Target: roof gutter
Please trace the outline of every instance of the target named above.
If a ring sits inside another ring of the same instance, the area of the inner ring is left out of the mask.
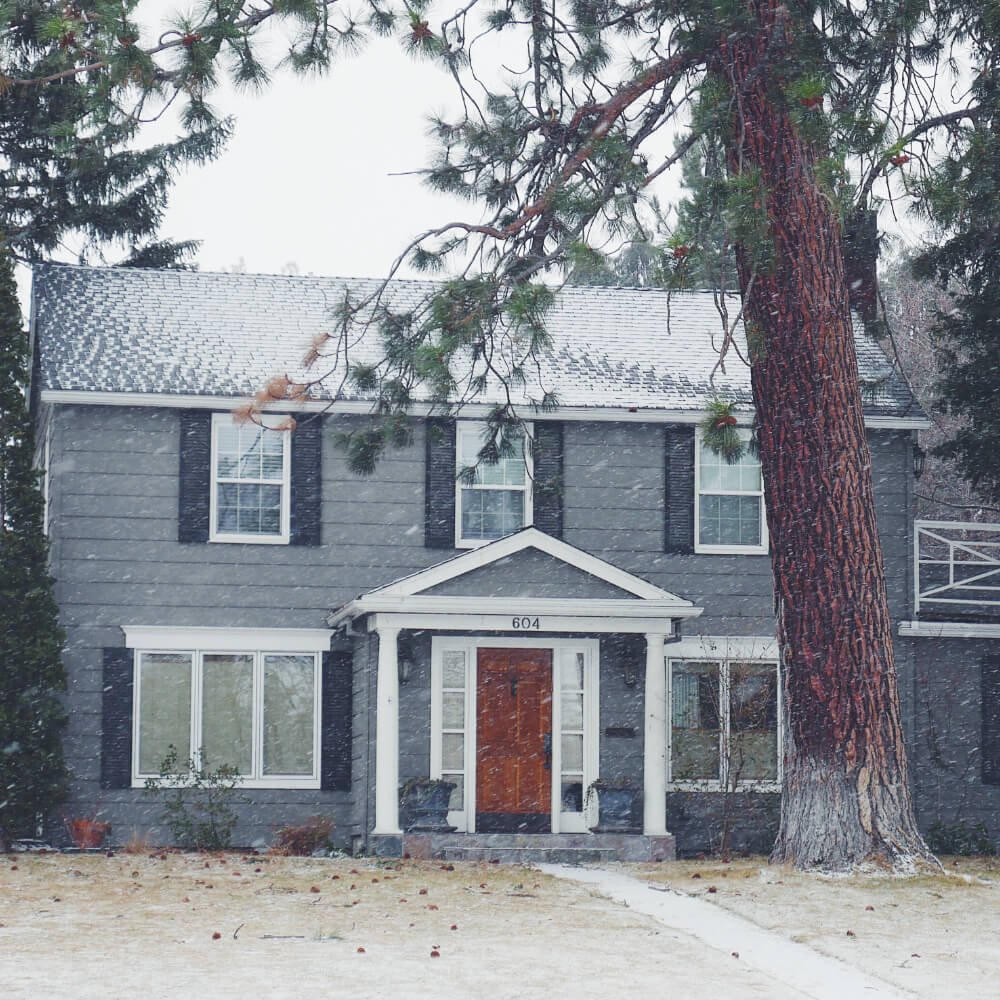
[[[144,393],[103,391],[44,389],[40,393],[42,402],[70,405],[99,405],[222,410],[231,410],[241,404],[246,397],[211,395]],[[583,422],[609,422],[683,424],[697,424],[708,414],[702,409],[672,409],[626,405],[612,407],[578,406],[562,406],[538,412],[544,418]],[[369,401],[335,401],[311,400],[271,406],[275,412],[294,412],[369,415],[373,404]],[[932,427],[930,420],[923,416],[872,415],[865,415],[865,426],[875,429],[922,430]],[[462,405],[461,416],[471,418],[485,418],[494,408],[493,404],[474,403]],[[415,417],[438,414],[440,409],[428,403],[413,403],[411,412]],[[749,427],[752,421],[752,412],[748,406],[742,413],[736,412],[740,423]],[[529,404],[524,404],[524,410],[532,409]]]

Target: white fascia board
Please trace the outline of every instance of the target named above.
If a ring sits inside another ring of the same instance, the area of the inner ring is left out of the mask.
[[[248,400],[250,395],[229,396],[77,390],[43,389],[40,397],[45,402],[80,405],[105,405],[197,409],[231,410]],[[602,422],[696,424],[702,421],[707,414],[702,409],[672,409],[626,405],[602,407],[564,406],[537,412],[539,417],[578,422]],[[366,415],[372,412],[373,403],[369,401],[329,401],[319,400],[297,401],[286,400],[268,404],[274,411]],[[928,429],[932,422],[922,417],[868,416],[864,420],[867,427],[875,429]],[[461,416],[468,418],[486,418],[495,407],[491,404],[474,403],[461,406]],[[429,403],[413,403],[410,412],[415,416],[437,415],[441,410]],[[736,414],[740,425],[751,426],[752,412]],[[527,413],[536,412],[529,404],[520,407]]]
[[[683,637],[680,641],[668,647],[667,656],[672,659],[777,660],[779,651],[777,639],[773,636],[701,636],[694,635]]]
[[[328,651],[332,633],[330,629],[190,627],[156,626],[122,626],[126,648],[150,650],[207,649],[222,651],[262,650],[272,652],[305,652]]]
[[[930,622],[911,620],[899,622],[899,635],[903,637],[989,639],[1000,639],[1000,623]]]
[[[644,600],[665,601],[678,606],[691,606],[691,603],[603,560],[539,530],[529,527],[488,544],[466,552],[429,568],[373,591],[363,599],[376,596],[393,597],[411,596],[486,566],[529,548],[534,548],[552,557]]]
[[[581,634],[655,634],[670,637],[673,633],[673,623],[670,617],[623,618],[610,616],[571,616],[543,615],[531,616],[531,626],[514,629],[511,614],[468,614],[448,613],[443,611],[439,614],[379,613],[368,617],[367,628],[370,633],[384,628],[481,633],[498,632],[515,633],[524,646],[532,646],[536,635],[566,633]]]
[[[703,611],[687,602],[679,603],[667,601],[598,599],[540,599],[524,598],[425,596],[390,598],[378,596],[360,598],[353,603],[359,613],[374,613],[385,612],[438,614],[448,612],[459,614],[550,615],[577,616],[607,616],[619,618],[644,618],[654,617],[687,618],[698,616]]]

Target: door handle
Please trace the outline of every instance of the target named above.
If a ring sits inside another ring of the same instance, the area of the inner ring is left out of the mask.
[[[543,735],[543,751],[545,756],[544,767],[545,770],[551,770],[552,756],[552,733],[547,733]]]

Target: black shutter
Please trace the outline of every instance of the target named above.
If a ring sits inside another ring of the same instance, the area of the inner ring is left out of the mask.
[[[429,418],[426,423],[425,498],[425,547],[431,548],[450,549],[455,547],[456,436],[456,425],[454,420],[445,418]]]
[[[178,538],[180,542],[207,542],[209,535],[210,503],[211,411],[206,410],[185,410],[180,413],[180,461]]]
[[[322,416],[316,416],[302,419],[291,436],[291,545],[318,546],[321,542],[322,444]]]
[[[691,425],[670,425],[665,428],[665,518],[664,547],[666,552],[679,553],[692,553],[694,549],[694,488],[695,428]]]
[[[983,657],[981,664],[981,732],[982,780],[984,784],[1000,785],[1000,654],[991,654]]]
[[[533,525],[540,530],[559,539],[563,533],[563,424],[557,421],[535,422],[534,424],[535,450],[533,456],[534,493],[533,500]]]
[[[132,650],[122,647],[103,648],[103,681],[101,737],[101,771],[100,784],[102,789],[131,788],[132,751],[133,669],[134,655]]]
[[[321,789],[348,791],[351,785],[353,655],[350,648],[323,652],[322,674]]]

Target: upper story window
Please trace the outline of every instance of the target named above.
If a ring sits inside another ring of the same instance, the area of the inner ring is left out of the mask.
[[[285,418],[264,416],[264,426],[251,422],[237,425],[229,414],[213,414],[212,430],[210,541],[288,544],[290,532],[290,494],[291,448],[289,432],[274,430]]]
[[[484,422],[458,421],[456,438],[458,478],[456,484],[456,546],[472,547],[510,534],[532,523],[532,501],[530,456],[525,455],[524,437],[515,438],[512,454],[501,457],[495,464],[487,464],[478,460],[487,426]],[[464,476],[463,470],[473,470]]]
[[[760,461],[745,448],[741,457],[733,463],[703,444],[699,436],[697,440],[695,471],[695,551],[701,553],[723,553],[762,554],[768,551]],[[750,432],[742,432],[748,441]]]

